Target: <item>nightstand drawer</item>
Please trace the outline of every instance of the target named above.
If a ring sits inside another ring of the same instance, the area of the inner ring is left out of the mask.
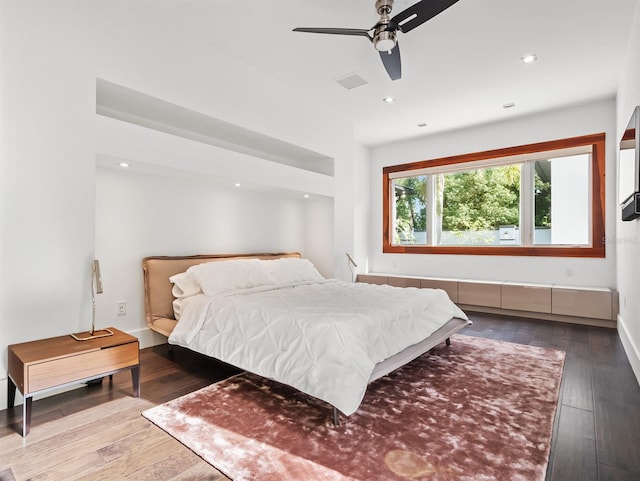
[[[41,390],[121,369],[139,364],[139,351],[138,342],[81,353],[74,355],[32,364],[27,367],[28,371],[25,381],[25,395]]]

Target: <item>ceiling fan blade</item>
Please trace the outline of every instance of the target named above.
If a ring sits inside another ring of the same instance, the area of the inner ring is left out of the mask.
[[[384,51],[379,52],[382,62],[389,76],[392,80],[396,80],[401,78],[401,61],[399,45],[397,44],[392,50],[388,52]]]
[[[369,34],[369,30],[362,29],[340,28],[302,28],[294,28],[293,31],[298,32],[341,35],[358,36],[363,36],[367,38],[371,41],[372,39],[371,35]]]
[[[401,32],[406,33],[419,26],[448,8],[459,0],[422,0],[399,13],[390,20],[390,25],[396,25]]]

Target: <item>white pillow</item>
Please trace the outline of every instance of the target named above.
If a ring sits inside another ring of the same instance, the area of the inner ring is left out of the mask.
[[[190,272],[184,272],[175,275],[169,278],[169,281],[173,283],[172,291],[173,297],[180,298],[189,297],[197,294],[202,293],[200,285],[195,277]]]
[[[185,298],[177,298],[173,300],[173,304],[174,320],[179,321],[181,317],[182,311],[182,305],[185,300]]]
[[[258,259],[243,259],[241,260],[215,261],[190,267],[187,272],[193,274],[204,294],[211,296],[224,291],[234,289],[243,289],[267,285],[274,285],[276,282],[267,269]]]
[[[317,270],[313,264],[309,260],[300,258],[282,258],[277,260],[264,261],[267,266],[271,275],[278,284],[283,284],[296,282],[324,280],[324,278]]]

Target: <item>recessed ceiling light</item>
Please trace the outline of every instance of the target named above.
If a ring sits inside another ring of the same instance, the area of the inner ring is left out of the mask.
[[[427,125],[427,123],[423,122],[421,122],[416,125],[421,128],[428,126]]]
[[[129,167],[131,165],[125,162],[120,162],[119,161],[118,166],[125,168]]]
[[[236,187],[241,187],[241,183],[236,182],[234,185]]]
[[[303,196],[305,199],[310,198],[310,195],[308,194],[304,194]]]
[[[515,107],[515,103],[511,102],[510,103],[506,103],[502,105],[503,109],[507,109]]]
[[[382,99],[385,103],[392,103],[396,100],[392,97],[386,97]]]
[[[526,55],[520,58],[525,63],[531,63],[536,61],[537,59],[537,55],[534,53]]]

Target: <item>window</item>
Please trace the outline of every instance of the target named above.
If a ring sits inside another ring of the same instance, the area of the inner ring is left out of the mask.
[[[391,253],[424,253],[604,257],[604,134],[594,135],[388,167],[383,169],[384,193],[383,251]]]

